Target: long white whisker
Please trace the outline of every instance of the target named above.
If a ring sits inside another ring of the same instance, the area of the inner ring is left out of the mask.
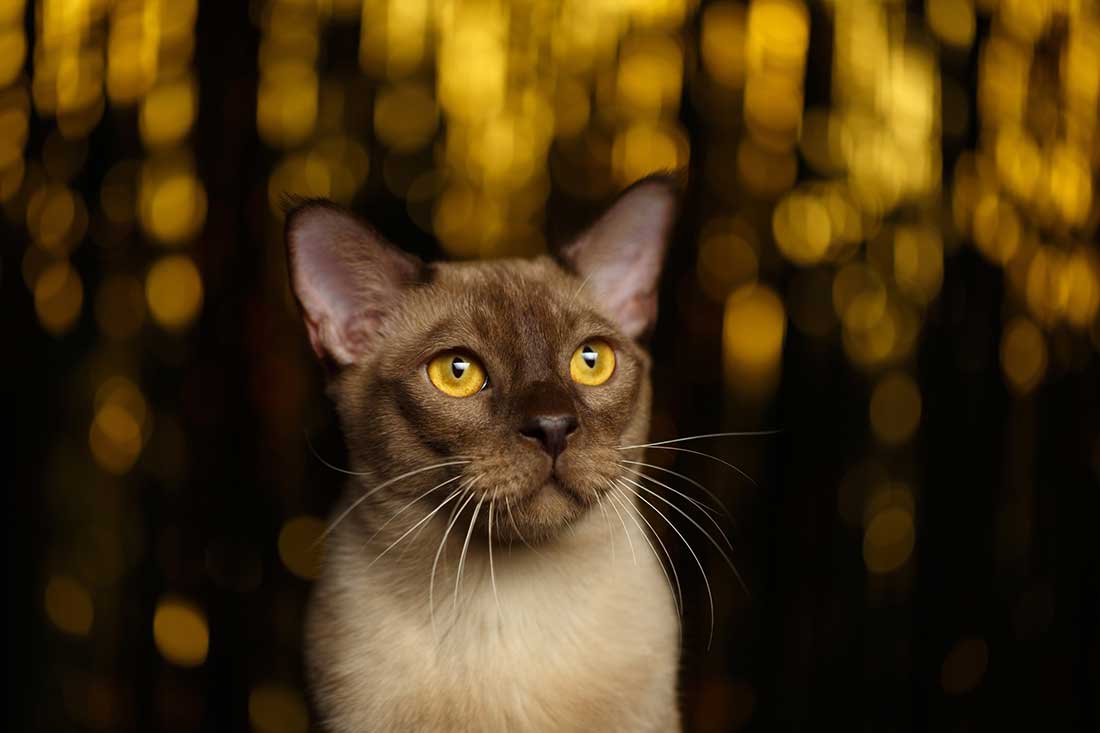
[[[652,447],[682,442],[709,438],[724,437],[751,437],[766,436],[780,434],[783,430],[773,429],[771,430],[728,432],[704,434],[642,444],[618,447],[621,450],[636,448]]]
[[[654,464],[638,461],[629,460],[623,459],[620,463],[635,465],[650,468],[672,475],[676,476],[690,483],[705,493],[716,502],[722,510],[731,520],[734,518],[732,513],[727,506],[717,495],[702,484],[694,479],[684,474],[674,470]]]
[[[628,528],[622,515],[617,507],[612,494],[608,494],[608,498],[612,501],[610,505],[618,517],[624,530],[624,533],[627,539],[634,565],[637,566],[637,558],[631,536],[630,536]],[[609,481],[608,482],[609,489],[614,490]]]
[[[388,546],[371,561],[366,567],[369,568],[420,526],[426,523],[448,503],[454,498],[460,495],[464,489],[460,486],[434,509],[405,532],[396,540]]]
[[[722,464],[734,470],[756,487],[757,483],[753,478],[739,467],[720,458],[707,453],[690,449],[671,446],[657,445],[652,446],[632,446],[635,447],[646,447],[661,450],[667,450],[687,453],[704,457]]]
[[[430,494],[446,485],[462,478],[462,474],[459,474],[438,484],[415,498],[387,519],[372,535],[365,544],[368,545],[395,519],[415,504],[423,499]]]
[[[603,503],[604,496],[600,495],[597,499],[597,504],[605,521],[608,530],[611,558],[611,562],[614,567],[615,564],[616,554],[615,547],[615,543],[613,531],[606,509]]]
[[[436,636],[436,625],[434,613],[434,580],[439,560],[445,546],[447,538],[450,532],[464,508],[473,500],[474,496],[473,492],[468,492],[467,498],[460,502],[456,503],[454,512],[445,530],[433,562],[430,579],[429,588],[429,605],[434,639]]]
[[[636,513],[650,530],[650,532],[657,541],[668,562],[668,567],[675,581],[675,589],[674,600],[676,604],[678,617],[683,617],[683,594],[675,564],[665,544],[649,520],[640,511]],[[642,533],[664,573],[671,593],[673,590],[672,583],[660,557],[642,528],[638,524],[638,529]],[[634,515],[630,515],[637,526],[637,520]]]
[[[734,573],[743,589],[748,593],[750,593],[741,575],[732,560],[718,542],[693,518],[678,506],[651,489],[640,484],[636,484],[639,488],[655,497],[669,506],[683,516],[697,528],[715,548]],[[639,499],[646,500],[639,495]]]
[[[709,650],[713,641],[714,625],[715,621],[713,593],[704,566],[693,548],[684,536],[667,517],[655,506],[638,493],[625,484],[619,484],[624,488],[628,489],[639,499],[645,503],[665,521],[681,539],[695,560],[703,577],[710,608],[710,629],[707,648]]]
[[[501,615],[501,609],[495,576],[493,557],[493,549],[492,526],[496,496],[494,496],[490,501],[488,509],[488,546],[490,575],[491,583],[498,614],[498,619]]]
[[[464,568],[466,555],[468,550],[475,523],[481,507],[485,499],[484,493],[475,506],[469,525],[469,527],[460,556],[454,592],[454,609],[457,614],[459,588]]]
[[[701,508],[708,508],[686,495],[646,474],[635,471],[631,471],[640,477],[647,479],[655,484],[687,499],[695,505]],[[711,513],[704,513],[704,516],[711,522],[732,552],[734,546]],[[623,479],[637,486],[642,486],[637,482],[624,475]]]
[[[323,542],[339,523],[364,501],[382,489],[404,479],[427,471],[454,465],[464,465],[472,462],[467,460],[445,462],[416,469],[387,480],[367,491],[336,517],[315,542]]]

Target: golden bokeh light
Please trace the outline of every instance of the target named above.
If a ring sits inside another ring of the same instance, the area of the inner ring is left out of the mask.
[[[260,733],[305,733],[310,729],[308,713],[302,694],[297,690],[285,684],[272,682],[258,685],[251,690],[248,700],[249,719],[254,729]]]
[[[961,695],[972,691],[977,688],[985,675],[989,660],[989,649],[987,644],[982,638],[965,638],[959,640],[952,648],[945,658],[941,668],[941,685],[944,692],[953,695]]]
[[[863,558],[868,571],[877,575],[889,574],[902,568],[909,560],[912,555],[916,539],[913,513],[905,507],[891,506],[875,514],[870,520],[864,533],[863,544]]]
[[[946,44],[959,48],[968,48],[973,42],[976,25],[975,9],[972,0],[925,0],[925,16],[928,24],[933,33]]]
[[[94,605],[91,595],[78,581],[66,576],[54,576],[47,583],[44,595],[44,605],[47,616],[56,627],[65,633],[76,636],[87,636],[92,629],[95,613]]]
[[[207,202],[205,190],[202,184],[190,170],[173,162],[155,162],[148,165],[142,175],[139,195],[140,205],[140,217],[143,228],[156,239],[168,245],[180,245],[200,233],[205,220]]]
[[[768,398],[777,385],[782,352],[786,331],[786,315],[783,303],[774,291],[764,285],[750,284],[737,289],[726,299],[723,327],[723,351],[727,386],[735,394],[751,400]]]
[[[140,454],[144,441],[148,411],[145,398],[134,384],[125,378],[117,377],[105,382],[96,393],[95,416],[89,429],[89,447],[93,457],[99,466],[110,473],[120,475],[130,470]]]
[[[721,85],[734,89],[743,86],[746,71],[745,66],[746,13],[743,5],[725,1],[710,3],[703,9],[701,25],[700,53],[704,67],[709,75]]]
[[[751,241],[752,229],[745,223],[734,221],[713,224],[704,234],[699,247],[697,274],[701,288],[712,300],[722,303],[733,290],[755,281],[758,273],[758,256]]]
[[[141,101],[139,117],[139,128],[143,142],[150,147],[156,147],[176,144],[189,133],[197,114],[197,89],[194,80],[186,77],[158,84]]]
[[[69,331],[77,324],[83,305],[84,289],[79,275],[67,261],[59,261],[48,265],[42,270],[34,284],[34,296],[35,308],[39,321],[44,329],[54,335],[61,335]]]
[[[203,297],[202,279],[192,260],[184,255],[169,255],[161,258],[149,269],[145,282],[145,295],[150,314],[157,324],[169,331],[177,331],[188,327],[198,315],[201,308]]]
[[[380,90],[374,105],[374,130],[378,139],[391,148],[400,152],[413,152],[426,146],[434,137],[438,124],[438,111],[430,88],[423,84],[406,83]]]
[[[1031,392],[1043,379],[1047,366],[1047,351],[1046,342],[1042,333],[1034,323],[1027,319],[1018,317],[1009,322],[1004,331],[1000,350],[1001,364],[1007,383],[1018,394],[1025,395]]]
[[[874,387],[870,402],[870,423],[873,432],[879,440],[888,445],[898,445],[907,441],[911,438],[919,426],[921,414],[921,399],[919,388],[910,376],[902,372],[894,372],[884,376]]]
[[[612,150],[612,165],[618,179],[623,185],[631,183],[652,173],[679,169],[687,165],[689,153],[688,141],[682,130],[675,126],[664,124],[657,125],[646,122],[637,122],[615,137]]]
[[[186,599],[175,596],[167,596],[158,601],[153,620],[153,634],[155,645],[164,659],[177,666],[189,668],[200,666],[205,662],[209,648],[209,632],[205,613],[197,605]]]
[[[828,211],[819,199],[809,194],[792,193],[778,203],[772,215],[772,231],[777,247],[784,256],[794,264],[804,266],[814,264],[825,258],[831,239],[831,223]]]
[[[278,539],[278,551],[283,564],[295,575],[304,579],[311,580],[318,577],[322,549],[320,539],[325,527],[324,522],[317,517],[309,516],[300,516],[288,520],[280,531]]]

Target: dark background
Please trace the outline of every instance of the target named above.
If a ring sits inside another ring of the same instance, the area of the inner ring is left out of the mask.
[[[792,263],[775,243],[769,221],[780,192],[762,194],[738,178],[728,144],[747,137],[739,91],[713,94],[699,46],[704,21],[693,7],[668,33],[683,45],[683,90],[672,119],[690,145],[686,202],[664,279],[660,322],[652,344],[656,391],[654,440],[721,431],[780,428],[776,436],[703,440],[689,445],[744,467],[756,485],[700,455],[649,455],[709,486],[733,507],[737,522],[728,526],[747,592],[687,522],[677,522],[703,558],[718,601],[715,643],[708,652],[706,595],[690,556],[666,531],[687,599],[682,683],[684,719],[689,730],[796,730],[821,726],[869,730],[1100,730],[1100,542],[1100,374],[1095,307],[1084,328],[1050,315],[977,247],[957,216],[956,159],[990,145],[980,97],[982,44],[1013,26],[996,13],[978,13],[976,37],[962,47],[943,44],[927,28],[923,3],[886,3],[891,20],[909,19],[902,40],[934,50],[943,91],[940,182],[915,198],[872,214],[879,225],[934,220],[943,241],[943,283],[921,312],[919,334],[911,353],[870,365],[855,363],[838,326],[811,335],[785,317],[781,362],[768,367],[772,385],[749,390],[723,374],[725,302],[699,288],[699,242],[712,218],[737,213],[749,222],[760,267],[746,287],[767,287],[791,310],[811,272],[826,284],[821,308],[829,311],[828,282],[846,259],[870,258],[870,245],[811,263]],[[116,161],[145,156],[133,106],[108,100],[98,124],[69,140],[85,157],[66,185],[88,204],[89,232],[68,255],[84,286],[81,313],[57,334],[42,326],[26,264],[35,236],[25,217],[36,180],[32,172],[4,203],[1,293],[5,331],[3,401],[8,437],[2,442],[7,490],[7,727],[12,730],[302,730],[304,706],[300,624],[309,582],[288,569],[278,538],[290,518],[326,516],[341,480],[310,453],[342,466],[340,433],[285,288],[277,214],[269,204],[268,178],[282,153],[258,136],[256,118],[264,3],[208,2],[198,8],[190,67],[198,83],[198,115],[186,139],[208,200],[204,224],[182,247],[203,276],[202,312],[184,329],[163,329],[148,315],[136,336],[108,340],[92,315],[95,287],[111,271],[141,275],[166,250],[137,226],[105,234],[96,226],[102,179]],[[370,172],[348,201],[392,240],[429,258],[445,252],[386,180],[387,147],[374,136],[369,109],[381,81],[357,66],[358,20],[323,27],[317,69],[349,90],[343,122],[370,152]],[[99,467],[87,447],[97,384],[115,372],[138,384],[155,418],[134,464],[120,474]],[[588,222],[625,178],[607,173],[582,196],[570,183],[569,139],[550,145],[549,194],[535,221],[558,240]],[[903,483],[915,537],[899,565],[881,573],[869,570],[865,543],[880,485],[872,464],[890,481]],[[884,441],[869,422],[870,396],[884,373],[907,373],[921,394],[919,428],[901,441]],[[153,636],[155,609],[174,597],[201,611],[210,647],[195,667],[172,663]],[[812,2],[803,80],[806,110],[835,100],[834,15]],[[1096,287],[1097,145],[1085,149],[1092,183],[1089,214],[1078,223],[1059,223],[1018,204],[1030,232],[1053,249],[1088,252]],[[1040,383],[1022,389],[1006,376],[1005,331],[1019,317],[1037,324],[1047,355]],[[46,588],[55,577],[74,578],[95,609],[89,629],[65,632],[47,611]],[[31,172],[58,125],[51,114],[32,105],[23,157]],[[1056,56],[1078,16],[1055,16],[1034,44],[1035,69]],[[823,180],[799,147],[798,182]],[[32,48],[40,28],[30,7],[21,22]],[[29,61],[11,87],[29,88],[37,68]],[[965,106],[962,127],[949,131],[950,105]],[[109,554],[116,572],[97,575],[97,551]],[[1040,146],[1059,134],[1037,123]],[[485,252],[529,251],[521,242]],[[595,153],[582,165],[608,168]]]

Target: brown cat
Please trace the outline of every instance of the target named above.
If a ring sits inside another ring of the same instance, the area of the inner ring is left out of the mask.
[[[650,357],[637,341],[654,325],[658,280],[676,207],[676,187],[670,178],[653,177],[631,186],[589,229],[560,251],[560,258],[427,264],[396,250],[369,227],[329,202],[309,201],[289,211],[285,227],[292,282],[315,353],[331,367],[328,388],[342,421],[353,475],[326,540],[323,569],[308,613],[306,654],[311,683],[325,726],[334,731],[674,731],[680,728],[676,689],[679,643],[675,604],[634,502],[615,482],[625,475],[623,447],[646,442],[650,413]]]

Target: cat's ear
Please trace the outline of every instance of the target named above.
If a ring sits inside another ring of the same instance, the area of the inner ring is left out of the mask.
[[[286,215],[284,235],[291,286],[301,308],[311,344],[317,356],[339,367],[353,364],[367,354],[383,320],[397,304],[404,286],[416,280],[421,268],[420,261],[387,243],[382,236],[353,215],[328,201],[310,200],[292,206]]]
[[[677,214],[680,185],[675,177],[661,175],[643,179],[623,192],[600,218],[562,251],[562,257],[575,273],[585,281],[584,289],[617,323],[623,332],[634,338],[644,336],[656,321],[658,285],[672,227]]]

